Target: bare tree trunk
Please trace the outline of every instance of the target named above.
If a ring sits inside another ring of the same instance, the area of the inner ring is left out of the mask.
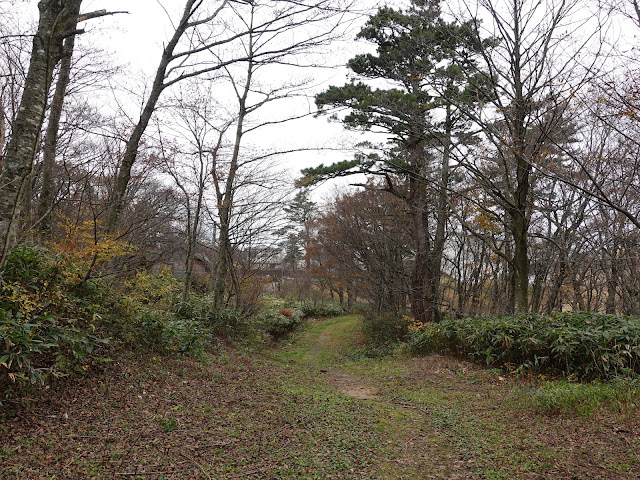
[[[610,272],[607,281],[606,313],[616,315],[616,297],[618,284],[619,272],[617,261],[618,246],[614,245],[612,249],[609,261]]]
[[[511,209],[510,213],[511,217],[511,227],[513,235],[514,244],[514,248],[512,260],[513,268],[513,283],[515,302],[515,313],[523,313],[528,311],[529,283],[528,231],[529,227],[529,223],[526,217],[526,200],[528,196],[528,179],[523,182],[519,182],[517,194],[518,200],[518,208]],[[523,177],[528,177],[528,173],[522,171]],[[520,166],[519,165],[518,170],[529,168]]]
[[[199,147],[200,167],[199,174],[200,176],[198,186],[198,195],[196,201],[195,210],[192,214],[189,207],[187,233],[188,246],[187,247],[187,254],[185,262],[185,275],[183,282],[182,301],[187,301],[189,295],[193,274],[193,269],[197,244],[198,233],[200,226],[200,220],[205,188],[204,181],[203,163],[202,158],[204,153],[201,147]]]
[[[220,230],[218,244],[218,256],[215,271],[215,281],[213,291],[213,301],[212,308],[215,310],[222,308],[225,294],[225,290],[229,266],[229,261],[227,253],[226,245],[229,241],[229,217],[228,210],[224,207],[219,211],[220,219]]]
[[[239,165],[238,163],[244,125],[244,121],[247,113],[246,108],[246,103],[250,88],[251,82],[251,66],[252,62],[250,62],[249,72],[243,93],[239,100],[240,105],[234,147],[229,170],[223,194],[217,185],[220,222],[219,246],[218,249],[219,253],[218,260],[216,267],[216,278],[213,293],[213,308],[217,309],[221,308],[225,292],[225,287],[230,265],[232,261],[230,257],[231,247],[230,233],[231,211],[233,203],[233,195],[236,175]]]
[[[423,181],[413,176],[410,179],[410,197],[409,202],[411,213],[415,247],[415,257],[413,271],[411,277],[411,306],[413,317],[420,322],[431,322],[433,318],[433,307],[431,293],[432,273],[430,269],[430,241],[428,235],[428,214],[426,206],[426,189]]]
[[[52,227],[50,215],[54,201],[55,190],[53,173],[55,162],[59,128],[66,93],[70,80],[71,63],[75,42],[75,35],[67,37],[64,43],[63,53],[54,94],[52,99],[47,128],[45,133],[42,164],[42,183],[37,212],[40,223],[39,229],[42,234],[49,235]]]
[[[3,150],[6,140],[6,129],[5,125],[6,117],[5,111],[1,101],[0,102],[0,171],[3,161]],[[0,92],[0,100],[2,99],[2,95],[4,88]]]
[[[555,276],[555,280],[553,285],[550,290],[546,308],[546,313],[549,314],[557,310],[562,310],[562,304],[563,300],[562,291],[562,286],[567,275],[566,268],[566,262],[565,257],[567,255],[563,252],[561,255]]]
[[[155,110],[159,99],[166,86],[165,81],[169,65],[175,59],[174,51],[184,33],[190,26],[190,19],[202,2],[194,0],[186,0],[181,20],[177,25],[171,38],[164,48],[154,79],[150,93],[138,122],[126,143],[125,152],[118,170],[113,191],[111,195],[109,211],[106,226],[107,232],[114,233],[117,229],[118,223],[125,201],[126,192],[131,176],[131,170],[137,158],[140,142]]]
[[[216,256],[216,252],[217,232],[216,225],[214,222],[212,229],[211,255],[210,258],[210,276],[208,289],[208,293],[211,294],[213,293],[215,286],[215,268],[217,263]]]
[[[451,146],[452,121],[451,114],[451,106],[448,105],[446,109],[445,129],[443,141],[443,154],[440,173],[440,181],[437,204],[436,230],[433,248],[431,255],[431,265],[430,269],[432,274],[431,285],[431,297],[433,306],[434,320],[440,320],[440,290],[442,261],[446,237],[446,227],[449,214],[449,202],[448,193]]]
[[[528,109],[524,95],[523,88],[520,42],[520,26],[517,22],[514,26],[515,33],[513,53],[514,93],[513,107],[514,111],[511,128],[511,132],[514,145],[513,149],[516,167],[516,178],[513,204],[509,211],[514,243],[513,265],[514,271],[515,305],[515,313],[521,313],[528,312],[529,306],[529,262],[528,245],[529,221],[527,217],[527,207],[529,201],[531,162],[525,155],[527,130],[525,124],[525,120]],[[513,18],[518,22],[520,17],[516,14]]]
[[[48,93],[52,82],[54,68],[64,55],[63,43],[66,37],[74,36],[81,0],[41,0],[38,5],[40,13],[38,29],[34,37],[31,57],[22,98],[0,174],[0,272],[4,267],[9,251],[15,243],[21,214],[21,202],[33,168],[33,160],[46,111]]]

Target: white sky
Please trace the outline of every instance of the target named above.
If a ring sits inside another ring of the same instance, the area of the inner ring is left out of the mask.
[[[110,11],[129,11],[127,13],[92,21],[86,25],[88,40],[112,52],[117,63],[128,64],[127,70],[135,74],[142,73],[147,77],[152,77],[159,61],[164,42],[173,32],[166,13],[157,0],[85,0],[81,11],[86,12],[106,8]],[[329,123],[325,117],[319,118],[308,117],[281,125],[260,129],[249,141],[262,149],[288,149],[292,147],[326,146],[334,148],[363,140],[362,135],[347,132],[337,123]],[[281,164],[294,177],[299,177],[299,169],[351,158],[350,152],[323,151],[319,152],[302,152],[281,157]],[[342,85],[346,82],[347,68],[333,69],[319,69],[311,73],[317,86],[314,91],[320,91],[331,85]],[[343,42],[328,51],[328,57],[332,63],[344,65],[353,54],[372,48],[350,41],[348,49]],[[274,103],[270,108],[278,110],[285,109],[297,114],[315,110],[312,94],[310,98],[286,102],[279,105]],[[183,0],[164,0],[163,4],[174,19],[180,16],[183,5]],[[318,198],[334,187],[325,184],[314,196]],[[349,37],[355,37],[357,28]],[[303,75],[309,76],[310,72],[306,70]],[[292,73],[283,71],[286,76]],[[36,2],[30,2],[34,8]],[[263,112],[269,112],[268,107]]]

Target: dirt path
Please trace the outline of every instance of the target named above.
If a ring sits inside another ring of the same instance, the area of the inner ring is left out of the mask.
[[[341,393],[348,396],[363,400],[381,400],[379,389],[363,378],[358,376],[352,375],[336,366],[349,360],[344,353],[353,341],[358,341],[357,331],[354,331],[350,322],[327,322],[327,326],[321,329],[320,334],[307,339],[304,335],[299,339],[300,343],[310,342],[309,352],[303,360],[310,368],[317,368],[331,386]],[[328,362],[330,367],[326,365]]]
[[[468,362],[436,355],[425,358],[390,357],[383,359],[363,359],[356,317],[344,317],[337,320],[318,322],[300,336],[293,347],[298,353],[297,363],[322,373],[322,381],[341,394],[354,398],[368,406],[370,414],[386,418],[385,441],[393,447],[394,456],[383,461],[382,478],[433,479],[481,478],[492,479],[633,479],[640,478],[640,421],[636,409],[598,412],[586,417],[574,415],[540,415],[524,404],[530,401],[525,384],[498,371],[488,371]]]
[[[475,477],[463,455],[432,423],[426,410],[394,396],[387,383],[379,374],[385,372],[376,361],[352,362],[347,354],[362,343],[357,317],[342,317],[334,320],[318,322],[298,337],[292,351],[297,352],[296,361],[312,371],[320,373],[320,380],[331,388],[343,395],[353,398],[367,406],[369,414],[384,419],[385,427],[380,436],[380,441],[385,444],[389,452],[388,456],[378,459],[378,472],[380,478],[399,479],[471,479]],[[407,369],[397,367],[385,371],[397,379],[407,374]]]

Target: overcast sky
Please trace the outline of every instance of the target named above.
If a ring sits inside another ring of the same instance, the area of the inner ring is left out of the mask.
[[[165,0],[162,5],[156,0],[85,0],[81,9],[85,12],[107,8],[111,11],[125,11],[130,12],[91,22],[87,27],[91,42],[113,52],[113,56],[119,64],[128,64],[127,69],[133,73],[143,72],[145,76],[151,77],[156,69],[163,47],[163,42],[173,33],[167,13],[174,19],[180,16],[183,5],[183,0]],[[289,149],[293,147],[325,146],[334,148],[363,140],[359,134],[349,133],[336,123],[328,123],[326,118],[310,117],[263,130],[247,140],[263,149]],[[352,158],[349,152],[322,151],[318,152],[305,152],[281,157],[281,164],[296,178],[301,168]],[[330,85],[342,85],[346,81],[347,68],[319,69],[312,73],[316,84],[315,91],[320,91]],[[356,52],[366,50],[367,46],[352,41],[357,29],[349,37],[348,49],[343,42],[327,51],[330,61],[342,65]],[[294,102],[287,102],[270,108],[285,109],[297,114],[314,110],[313,95],[306,99],[301,98]],[[314,196],[319,197],[332,187],[326,185]],[[283,75],[287,76],[292,74],[283,70]],[[308,70],[303,73],[308,76]]]

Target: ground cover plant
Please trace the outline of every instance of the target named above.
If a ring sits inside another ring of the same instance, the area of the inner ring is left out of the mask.
[[[12,251],[2,281],[0,296],[0,372],[1,400],[22,394],[25,387],[36,388],[48,387],[53,379],[84,372],[129,351],[150,352],[166,355],[200,355],[215,346],[220,338],[227,340],[241,337],[248,341],[256,336],[256,330],[248,317],[233,309],[212,310],[210,298],[205,295],[191,294],[186,301],[180,300],[181,282],[167,269],[154,274],[144,271],[123,279],[87,279],[82,277],[86,266],[51,249],[24,244]]]
[[[439,323],[426,325],[423,330],[413,333],[409,344],[417,353],[448,352],[470,357],[488,365],[502,367],[518,372],[550,372],[574,379],[609,379],[619,377],[633,377],[640,374],[640,319],[592,313],[567,312],[551,315],[527,314],[491,317],[446,318]]]

